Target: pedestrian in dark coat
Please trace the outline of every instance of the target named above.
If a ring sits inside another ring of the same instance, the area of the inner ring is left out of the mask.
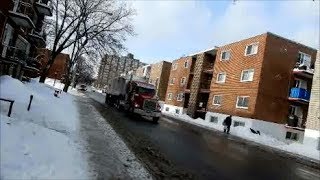
[[[228,134],[229,134],[231,125],[232,123],[232,116],[230,115],[231,116],[227,116],[223,123],[224,127],[225,125],[224,132]]]

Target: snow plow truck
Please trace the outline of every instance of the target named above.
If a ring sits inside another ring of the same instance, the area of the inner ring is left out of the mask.
[[[119,109],[124,110],[129,113],[137,114],[142,116],[151,117],[153,122],[157,123],[161,115],[161,107],[158,101],[155,97],[156,90],[154,85],[148,83],[142,78],[135,77],[131,75],[132,76],[118,77],[113,79],[110,85],[106,91],[106,96],[105,103],[111,106],[113,106]]]

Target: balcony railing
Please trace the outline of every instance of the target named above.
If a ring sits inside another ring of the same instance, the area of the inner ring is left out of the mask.
[[[287,120],[287,124],[284,126],[287,128],[289,128],[303,131],[305,128],[305,124],[303,123],[305,119],[300,118],[294,115],[290,115]]]
[[[27,28],[35,28],[34,22],[36,21],[36,17],[31,3],[25,2],[20,0],[14,0],[14,6],[13,11],[9,11],[10,18],[19,26],[21,26]]]
[[[289,98],[293,99],[297,99],[307,101],[309,101],[310,97],[310,91],[309,93],[306,89],[298,88],[293,88],[290,90],[290,94]]]
[[[53,7],[51,1],[49,0],[40,0],[36,2],[35,3],[35,7],[38,13],[43,14],[48,16],[52,16],[52,11]]]

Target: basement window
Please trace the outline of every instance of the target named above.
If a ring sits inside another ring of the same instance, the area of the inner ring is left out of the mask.
[[[169,107],[167,107],[166,106],[165,111],[169,111]]]
[[[175,112],[177,114],[181,113],[180,112],[180,109],[176,109]]]
[[[286,132],[286,139],[298,141],[298,137],[299,138],[297,133],[289,132],[290,131]]]
[[[211,116],[210,118],[210,122],[216,124],[218,123],[218,117],[216,116]]]
[[[241,121],[234,121],[234,127],[240,126],[244,127],[245,125],[245,123]]]

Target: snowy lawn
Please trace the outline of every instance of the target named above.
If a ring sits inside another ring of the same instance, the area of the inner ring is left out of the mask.
[[[261,133],[261,135],[251,133],[250,129],[246,127],[236,126],[238,127],[232,127],[230,133],[230,134],[258,143],[289,152],[308,157],[316,160],[320,160],[320,151],[317,150],[305,145],[298,143],[291,143],[289,144],[278,140],[272,137],[265,134]],[[189,123],[206,127],[221,131],[223,131],[223,126],[210,123],[199,118],[198,119],[194,119],[185,114],[182,115],[164,112],[162,112],[163,114]]]
[[[89,179],[91,176],[89,168],[87,164],[87,156],[82,148],[81,142],[78,137],[77,130],[79,125],[78,118],[78,113],[75,105],[72,96],[62,92],[58,98],[53,96],[55,89],[45,84],[41,84],[34,80],[29,83],[23,83],[8,76],[0,76],[0,97],[15,100],[11,116],[7,118],[7,112],[9,107],[9,103],[0,101],[1,141],[1,169],[1,179]],[[30,95],[33,95],[33,100],[30,111],[27,111]],[[63,87],[61,84],[56,82],[59,89]]]

